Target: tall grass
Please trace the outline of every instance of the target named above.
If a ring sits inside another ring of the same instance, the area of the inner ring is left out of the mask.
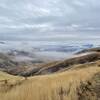
[[[52,74],[53,75],[48,75],[40,76],[30,77],[27,81],[20,85],[15,87],[11,90],[5,93],[0,94],[0,100],[78,100],[77,88],[79,88],[82,82],[85,84],[90,79],[97,73],[100,72],[100,67],[95,66],[94,68],[94,66],[92,67],[87,68],[87,67],[83,69],[74,70],[70,70],[65,72]],[[95,99],[96,98],[92,99],[95,100]],[[89,100],[91,100],[90,98]]]

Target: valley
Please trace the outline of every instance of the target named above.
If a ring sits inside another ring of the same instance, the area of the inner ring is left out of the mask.
[[[26,62],[28,63],[22,62],[15,62],[10,59],[9,60],[9,55],[0,54],[0,98],[2,98],[2,100],[33,100],[33,98],[36,100],[82,100],[99,100],[100,98],[100,93],[99,95],[100,87],[100,48],[98,47],[99,48],[87,49],[87,50],[76,53],[75,56],[66,59],[61,61],[56,61],[44,63],[40,63],[35,64],[29,61]]]

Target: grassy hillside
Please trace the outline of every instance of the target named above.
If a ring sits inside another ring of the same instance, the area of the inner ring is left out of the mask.
[[[36,68],[37,69],[31,68],[33,69],[29,68],[27,69],[28,66],[27,65],[25,69],[25,65],[22,69],[18,69],[21,67],[17,67],[12,71],[9,72],[12,74],[16,72],[21,73],[19,74],[26,77],[16,76],[14,76],[6,73],[4,72],[0,72],[0,100],[100,100],[100,51],[96,49],[91,49],[95,51],[96,52],[91,52],[91,50],[89,50],[90,52],[86,54],[81,54],[69,59],[63,61],[53,62],[47,64],[43,64],[43,65]],[[9,58],[5,56],[1,55],[2,57],[0,60],[1,65],[7,64],[8,65],[10,66]],[[3,64],[3,62],[6,62],[6,61],[8,62]],[[31,76],[32,77],[27,77],[27,76]],[[9,68],[8,66],[6,67]]]
[[[55,61],[50,63],[44,64],[45,63],[41,64],[35,64],[29,61],[23,62],[16,62],[11,60],[12,57],[10,55],[6,54],[0,53],[0,70],[3,71],[7,72],[8,73],[13,75],[28,76],[38,75],[43,74],[41,75],[47,74],[51,74],[57,72],[58,72],[67,68],[69,68],[73,66],[74,65],[87,63],[92,62],[99,60],[100,60],[100,48],[94,48],[94,49],[90,49],[89,48],[88,53],[84,53],[76,55],[73,56],[75,57],[68,59],[67,59],[63,61]],[[91,50],[92,50],[95,52],[91,52]]]
[[[100,61],[98,61],[94,64],[76,65],[71,69],[60,73],[58,73],[47,75],[38,76],[30,77],[21,84],[17,85],[11,89],[8,89],[10,90],[4,92],[0,92],[0,98],[2,98],[2,100],[98,100],[100,99],[100,95],[98,91],[100,91]],[[16,78],[14,77],[14,79],[18,79]],[[12,79],[12,76],[11,77]]]
[[[1,72],[0,70],[0,94],[4,93],[10,90],[16,86],[23,83],[25,79],[25,78],[11,75],[4,72]],[[0,98],[0,100],[1,100],[1,99]]]
[[[82,55],[84,54],[76,56],[72,58],[59,62],[53,63],[54,64],[49,64],[46,66],[45,66],[39,70],[36,74],[36,75],[45,74],[49,74],[53,73],[58,72],[65,69],[70,69],[72,66],[80,64],[85,64],[93,62],[100,60],[100,53],[98,52],[93,53],[88,54],[84,55],[86,54]]]
[[[27,61],[23,62],[25,61],[19,62],[13,61],[12,58],[13,60],[12,56],[9,55],[5,53],[0,53],[0,71],[3,71],[13,75],[28,76],[32,75],[33,74],[39,70],[41,66],[41,64],[34,64],[36,63],[29,61]]]
[[[3,80],[8,79],[6,80],[13,79],[20,79],[21,77],[11,75],[4,72],[1,72],[0,70],[0,80]]]

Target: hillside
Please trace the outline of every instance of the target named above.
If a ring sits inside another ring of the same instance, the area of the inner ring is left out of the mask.
[[[36,71],[39,70],[41,66],[42,62],[41,64],[39,61],[36,63],[32,61],[24,61],[18,62],[13,60],[14,58],[15,57],[10,54],[4,53],[0,53],[0,71],[3,71],[13,75],[15,75],[26,76],[24,75],[30,76],[27,74],[32,73],[38,72]]]
[[[25,77],[19,76],[15,76],[8,74],[4,72],[0,72],[0,100],[100,100],[100,52],[98,51],[94,51],[96,52],[84,53],[76,55],[69,59],[67,59],[63,61],[53,62],[46,64],[41,65],[39,69],[33,74],[32,70],[29,71],[29,74],[24,74]]]
[[[6,91],[1,93],[0,91],[0,97],[3,100],[38,100],[99,100],[100,98],[100,93],[99,95],[100,87],[100,61],[97,62],[97,65],[87,65],[87,64],[83,66],[82,65],[78,65],[74,66],[76,68],[66,71],[65,71],[61,73],[57,73],[49,75],[38,76],[30,77],[25,81],[23,83],[16,86],[10,89],[10,88]]]
[[[95,48],[85,49],[75,54],[80,54],[90,52],[100,52],[100,47]]]
[[[80,55],[79,57],[79,55],[75,57],[62,61],[51,65],[49,65],[39,70],[36,74],[37,75],[44,74],[48,74],[60,71],[61,70],[63,70],[67,68],[68,69],[69,69],[73,66],[78,64],[82,64],[89,63],[99,60],[100,60],[100,53],[92,53],[85,55]]]
[[[63,61],[56,61],[48,63],[43,63],[35,64],[29,61],[25,62],[18,62],[12,61],[10,57],[8,55],[2,54],[0,56],[0,70],[8,73],[14,75],[26,76],[30,76],[44,74],[51,74],[57,72],[59,72],[61,70],[68,69],[72,67],[74,65],[81,64],[90,63],[88,62],[93,62],[100,59],[100,55],[99,50],[98,51],[85,53],[75,55],[74,54],[72,58],[67,59]]]

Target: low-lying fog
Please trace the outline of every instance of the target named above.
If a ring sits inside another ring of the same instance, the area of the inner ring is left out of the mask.
[[[24,41],[15,40],[17,41],[11,40],[13,41],[8,40],[8,41],[6,40],[0,41],[0,51],[3,52],[8,52],[10,54],[15,56],[14,60],[19,61],[25,61],[30,60],[35,61],[39,61],[44,60],[42,61],[49,60],[47,61],[56,60],[62,60],[72,56],[75,53],[81,50],[89,48],[96,47],[100,46],[100,40],[98,39],[83,39],[63,40],[63,39],[59,41],[58,40],[52,41],[47,40],[43,41],[43,40],[38,41],[30,40],[32,41],[27,40],[29,41],[23,40]]]

